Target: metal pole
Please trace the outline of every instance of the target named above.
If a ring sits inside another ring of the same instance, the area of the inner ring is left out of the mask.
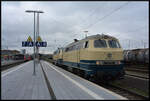
[[[129,40],[129,50],[130,48],[130,38]]]
[[[34,68],[33,75],[36,75],[35,68],[35,11],[34,13]]]
[[[37,38],[39,35],[39,13],[37,13]],[[39,47],[37,47],[37,56],[39,62]]]
[[[144,48],[145,50],[146,43],[145,41],[144,44]]]
[[[37,27],[36,34],[36,42],[39,35],[39,13],[37,11],[37,24],[36,29]],[[39,62],[39,47],[36,46],[36,56]]]
[[[36,22],[37,20],[36,26],[37,24],[36,29],[36,41],[37,43],[38,33],[38,12],[37,15],[37,19]],[[36,47],[36,59],[37,57],[37,45]]]
[[[36,42],[37,34],[38,33],[39,33],[39,29],[38,27],[39,27],[37,24],[37,30],[38,32],[36,32],[35,31],[35,13],[45,13],[42,11],[36,11],[30,10],[26,10],[26,12],[30,13],[34,13],[34,53],[33,57],[34,55],[34,64],[33,62],[34,66],[33,71],[33,75],[36,75],[35,68],[35,60],[37,51],[36,50],[37,48],[35,45],[36,45],[35,40]],[[38,19],[40,18],[37,18],[37,22],[39,22]],[[38,16],[39,16],[39,15],[38,14]],[[36,53],[35,52],[36,51]]]

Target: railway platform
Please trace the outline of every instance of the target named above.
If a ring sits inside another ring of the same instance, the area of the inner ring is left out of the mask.
[[[2,72],[1,79],[1,98],[4,99],[51,99],[51,96],[49,95],[49,91],[48,91],[42,71],[41,67],[37,63],[36,68],[36,76],[33,76],[33,61],[30,61],[26,63],[20,65],[7,70],[7,71]]]
[[[53,99],[57,100],[70,99],[98,99],[102,100],[113,99],[128,99],[97,85],[80,77],[51,64],[45,61],[40,61],[40,63],[36,64],[36,75],[33,75],[33,61],[29,61],[20,65],[7,70],[2,72],[1,79],[1,90],[2,90],[1,94],[1,98],[4,99]]]

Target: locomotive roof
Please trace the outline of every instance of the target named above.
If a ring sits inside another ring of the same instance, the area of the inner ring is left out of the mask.
[[[96,35],[89,36],[83,39],[76,41],[78,42],[73,42],[66,46],[67,47],[74,45],[80,42],[92,39],[112,39],[117,40],[115,37],[107,35],[101,34],[102,35],[98,34]]]
[[[115,37],[108,35],[100,34],[102,35],[98,34],[96,35],[94,35],[86,37],[85,39],[117,39]]]

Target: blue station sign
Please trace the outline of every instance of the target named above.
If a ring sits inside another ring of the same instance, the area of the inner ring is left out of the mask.
[[[36,46],[39,47],[46,47],[47,46],[47,42],[36,42]]]
[[[34,46],[33,43],[34,42],[24,41],[22,43],[22,47],[33,47]]]
[[[29,36],[27,40],[28,41],[23,41],[22,43],[22,47],[33,47],[35,45],[37,47],[46,47],[47,46],[47,42],[43,42],[40,37],[41,36],[38,36],[37,40],[34,45],[34,41],[33,43],[32,38]]]
[[[34,42],[23,41],[22,43],[22,47],[33,47],[34,46]],[[37,47],[46,47],[47,46],[47,42],[36,42],[35,45]]]

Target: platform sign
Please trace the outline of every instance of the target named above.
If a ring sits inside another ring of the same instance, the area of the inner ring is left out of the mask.
[[[34,46],[33,42],[27,42],[27,44],[29,47],[33,47]]]
[[[34,46],[34,42],[23,41],[22,43],[22,47],[33,47]],[[35,46],[36,45],[38,47],[47,47],[47,42],[36,42]]]
[[[29,36],[27,40],[28,41],[23,41],[22,43],[22,47],[33,47],[34,46],[34,42],[33,42],[31,37]],[[47,46],[47,42],[43,42],[40,37],[39,35],[35,44],[37,48],[38,47],[46,47]]]
[[[36,47],[46,47],[47,46],[47,42],[43,42],[40,36],[37,37]]]
[[[47,42],[42,42],[42,47],[47,47]]]
[[[32,42],[32,38],[29,36],[27,40],[28,42]]]
[[[22,43],[22,47],[33,47],[34,45],[31,37],[29,36],[27,40],[28,41],[23,41]]]
[[[41,46],[41,42],[36,42],[36,46],[39,47]]]
[[[38,42],[42,42],[42,40],[40,36],[38,36],[37,39]]]
[[[47,42],[36,42],[36,46],[39,47],[46,47],[47,46]]]
[[[22,43],[22,47],[33,47],[34,46],[33,42],[23,41]]]

